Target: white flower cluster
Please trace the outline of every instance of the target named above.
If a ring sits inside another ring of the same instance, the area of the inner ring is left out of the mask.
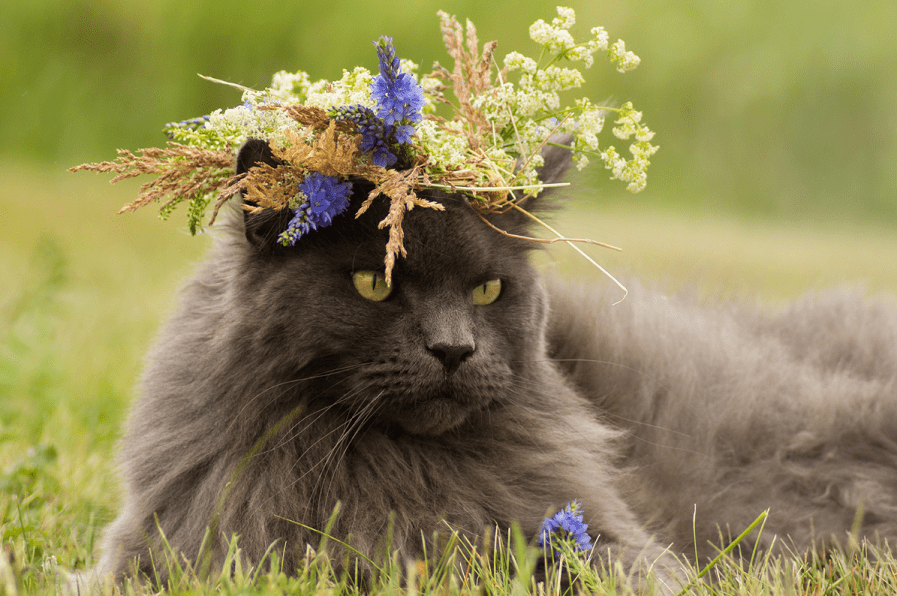
[[[424,103],[421,109],[422,115],[434,114],[436,111],[436,104],[440,101],[444,101],[444,95],[442,91],[445,86],[441,80],[433,77],[424,76],[420,78],[419,83],[424,91],[423,97]],[[412,72],[413,77],[416,74]]]
[[[538,177],[535,168],[541,165],[537,158],[532,158],[544,144],[557,126],[557,121],[551,122],[548,117],[560,109],[560,99],[556,91],[542,89],[535,85],[536,73],[529,75],[525,73],[519,89],[513,83],[507,82],[493,88],[489,94],[476,97],[472,103],[485,117],[492,129],[491,147],[486,154],[492,161],[510,170],[515,162],[520,159],[522,168],[517,174],[515,184],[534,184]]]
[[[370,88],[373,77],[366,68],[357,67],[351,71],[344,70],[342,79],[335,81],[320,80],[312,83],[307,73],[303,71],[292,73],[281,71],[273,75],[271,86],[261,91],[250,90],[244,91],[242,105],[225,110],[218,109],[210,114],[203,127],[176,131],[179,142],[192,139],[211,148],[238,147],[249,138],[266,138],[276,145],[283,146],[287,145],[286,134],[287,129],[297,132],[299,128],[294,120],[280,110],[256,109],[267,104],[300,104],[327,109],[333,106],[358,104],[371,108],[376,106],[371,97]]]
[[[628,161],[621,157],[612,146],[608,148],[600,154],[605,163],[605,168],[612,170],[612,179],[617,179],[628,183],[627,189],[633,192],[638,192],[645,188],[647,180],[647,168],[650,163],[649,159],[659,148],[650,144],[655,133],[641,123],[642,113],[634,109],[631,102],[627,102],[619,110],[619,117],[613,130],[613,134],[624,141],[635,135],[636,142],[630,145],[629,149],[634,158]]]
[[[475,99],[473,104],[492,126],[495,145],[508,155],[524,161],[548,141],[549,136],[556,133],[565,133],[573,136],[570,144],[577,169],[583,169],[589,162],[589,155],[600,155],[620,179],[629,182],[629,191],[639,191],[645,186],[648,157],[657,149],[646,142],[654,135],[640,123],[641,115],[629,104],[616,111],[621,115],[613,132],[636,134],[638,142],[633,146],[636,159],[629,162],[622,160],[611,147],[609,153],[600,151],[598,136],[603,129],[605,112],[614,109],[595,106],[586,98],[577,100],[575,106],[562,110],[558,92],[580,87],[585,80],[579,70],[554,65],[562,58],[583,62],[587,68],[592,64],[595,51],[606,51],[611,62],[622,72],[634,69],[640,60],[636,55],[627,51],[622,40],[609,47],[609,34],[601,26],[590,29],[591,39],[577,45],[569,31],[576,19],[573,9],[557,7],[558,15],[550,24],[540,19],[530,29],[530,37],[543,47],[543,58],[549,57],[546,66],[518,52],[511,52],[504,59],[505,72],[519,72],[518,84],[501,80],[490,92]],[[519,178],[532,178],[536,174],[532,168],[524,168]]]
[[[622,40],[618,40],[608,51],[610,55],[610,60],[617,64],[617,70],[622,73],[630,71],[636,68],[640,62],[640,58],[632,52],[625,49],[625,44]]]
[[[641,123],[642,116],[642,112],[636,111],[631,102],[626,102],[620,109],[620,116],[616,122],[617,126],[613,128],[613,134],[618,138],[625,140],[635,135],[638,141],[650,141],[653,137],[655,133],[646,126]]]
[[[303,71],[298,71],[295,73],[290,73],[286,71],[279,71],[273,75],[272,82],[267,94],[273,100],[285,103],[302,103],[306,100],[311,83],[309,75]]]
[[[575,122],[576,126],[574,130],[569,131],[574,135],[572,146],[573,150],[573,159],[577,169],[582,170],[588,165],[589,161],[588,153],[598,152],[599,147],[598,134],[603,130],[605,110],[592,104],[588,98],[581,98],[575,102],[580,115],[579,120]]]
[[[281,144],[285,143],[285,128],[295,128],[295,122],[280,110],[264,110],[256,109],[259,105],[270,102],[292,102],[291,98],[285,96],[290,85],[280,87],[277,93],[272,93],[272,88],[264,91],[246,90],[243,94],[243,104],[226,110],[218,109],[201,119],[196,119],[188,123],[172,123],[166,127],[166,131],[172,141],[182,144],[198,146],[213,150],[227,150],[234,151],[250,138],[271,138]]]
[[[453,121],[442,123],[429,119],[425,119],[416,125],[418,135],[421,145],[435,167],[448,171],[464,167],[464,163],[468,158],[469,145],[461,123]]]
[[[626,51],[624,42],[620,40],[609,48],[609,36],[603,27],[592,28],[590,32],[592,39],[580,44],[576,44],[569,30],[575,23],[575,14],[572,8],[556,7],[559,17],[552,20],[551,25],[540,19],[530,27],[530,35],[531,39],[542,46],[548,52],[573,61],[583,62],[587,69],[593,65],[593,54],[599,51],[608,51],[610,61],[618,63],[618,71],[623,72],[634,69],[638,64],[640,60],[634,53]]]
[[[370,89],[373,77],[368,69],[361,67],[357,67],[352,71],[343,70],[343,76],[340,80],[331,82],[326,80],[321,80],[311,84],[308,90],[305,105],[328,110],[334,106],[358,104],[370,108],[375,108],[376,104],[372,98]]]
[[[551,53],[561,53],[574,47],[575,43],[572,36],[568,31],[575,23],[575,13],[571,8],[557,7],[559,17],[552,20],[550,26],[542,18],[531,25],[529,32],[532,40],[547,48]]]
[[[417,82],[418,78],[417,73],[419,69],[419,64],[407,59],[400,59],[400,72],[409,73]]]
[[[255,109],[254,98],[248,97],[254,92],[245,92],[244,97],[244,104],[236,107],[225,110],[218,109],[210,114],[204,128],[195,131],[200,134],[217,133],[222,139],[226,139],[232,147],[238,147],[250,138],[270,138],[277,144],[282,146],[286,143],[285,134],[286,129],[295,129],[296,125],[292,119],[281,110],[263,110]]]
[[[557,92],[581,87],[584,82],[582,74],[576,69],[561,68],[556,66],[551,65],[543,69],[539,69],[532,77],[532,81],[531,86],[540,88],[544,90]]]

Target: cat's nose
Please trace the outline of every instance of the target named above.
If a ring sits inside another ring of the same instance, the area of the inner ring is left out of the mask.
[[[436,343],[432,345],[428,345],[427,348],[436,358],[440,360],[448,373],[454,372],[460,364],[474,353],[475,349],[475,344],[463,342],[458,344],[444,343]]]

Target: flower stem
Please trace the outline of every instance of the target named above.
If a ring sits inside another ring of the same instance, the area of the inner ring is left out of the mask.
[[[539,218],[520,207],[516,203],[512,203],[512,207],[516,209],[528,217],[535,221],[540,225],[554,234],[558,238],[567,244],[614,282],[617,286],[623,290],[624,294],[614,305],[618,304],[624,300],[628,294],[628,289],[604,268],[596,262],[583,251],[570,239],[566,239],[558,232]],[[610,247],[620,251],[621,249],[614,247]]]

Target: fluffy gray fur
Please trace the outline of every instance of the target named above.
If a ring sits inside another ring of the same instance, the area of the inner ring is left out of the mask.
[[[846,543],[856,522],[861,536],[897,542],[897,309],[892,298],[869,299],[856,289],[806,296],[785,311],[772,312],[729,305],[706,306],[684,297],[667,297],[631,282],[628,299],[617,306],[593,288],[553,285],[549,351],[568,379],[594,404],[596,417],[627,434],[623,464],[636,472],[641,488],[628,502],[662,539],[680,552],[698,552],[702,558],[712,557],[721,541],[738,535],[762,510],[770,509],[759,546],[801,554],[813,546],[823,548]],[[744,544],[750,554],[756,534]]]
[[[384,302],[365,301],[352,286],[352,271],[381,268],[386,236],[376,225],[386,212],[381,204],[355,221],[349,214],[286,250],[271,241],[285,221],[247,217],[219,239],[207,262],[185,289],[182,302],[152,353],[122,444],[121,464],[126,496],[120,515],[106,532],[99,573],[161,575],[159,527],[174,549],[194,561],[211,526],[210,554],[219,563],[234,532],[248,562],[259,561],[272,543],[291,562],[320,536],[291,521],[323,530],[338,501],[342,505],[331,534],[375,556],[393,519],[392,544],[405,558],[419,557],[435,532],[453,528],[471,537],[516,523],[533,538],[547,512],[581,498],[599,561],[611,556],[630,569],[653,567],[667,581],[676,564],[660,545],[685,554],[694,552],[693,511],[697,505],[697,546],[703,557],[716,553],[707,543],[737,533],[767,508],[771,510],[763,545],[775,535],[802,550],[833,536],[843,540],[863,506],[862,534],[897,538],[897,309],[847,294],[807,300],[778,315],[696,305],[631,286],[630,298],[616,307],[600,290],[542,281],[528,262],[529,243],[504,237],[487,228],[460,196],[433,195],[447,210],[413,209],[404,223],[408,255],[397,263],[393,294]],[[502,294],[493,305],[473,306],[471,289],[494,277],[503,280]],[[271,157],[257,142],[244,149],[238,169]],[[525,231],[524,221],[508,213],[491,218],[509,231]],[[549,155],[543,176],[551,180],[560,169],[560,156]],[[441,350],[447,346],[460,356],[450,364]]]

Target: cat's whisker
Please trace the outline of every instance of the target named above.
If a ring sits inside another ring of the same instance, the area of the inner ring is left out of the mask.
[[[636,425],[646,428],[650,428],[667,432],[689,439],[695,439],[694,435],[676,430],[674,427],[659,425],[626,417],[616,413],[606,411],[602,411],[603,415],[611,419]],[[626,429],[627,434],[633,432],[627,429]]]
[[[657,377],[642,369],[635,368],[630,366],[609,360],[581,358],[545,358],[541,359],[518,360],[512,361],[516,364],[522,364],[543,363],[547,362],[554,363],[590,363],[610,366],[633,372],[640,376],[642,376],[656,380]]]
[[[281,446],[291,439],[292,436],[302,434],[318,421],[322,416],[353,398],[353,397],[362,390],[359,389],[352,393],[345,394],[336,400],[321,408],[317,408],[315,412],[314,418],[308,416],[300,417],[292,427],[285,432],[282,440],[277,444],[277,448]],[[329,393],[340,383],[350,379],[341,379],[340,381],[329,386],[324,390],[318,394],[318,396]],[[298,433],[294,432],[304,423],[306,423]],[[315,398],[308,400],[309,403],[314,403]]]
[[[285,444],[299,436],[306,431],[328,410],[337,406],[337,404],[333,403],[315,413],[315,418],[311,420],[309,416],[299,416],[295,422],[289,427],[283,430],[280,434],[280,438],[276,443],[272,443],[264,450],[259,452],[259,456],[269,452],[273,452],[283,447]]]
[[[340,465],[349,449],[367,423],[382,407],[383,403],[380,399],[385,392],[381,391],[360,411],[358,415],[353,417],[348,427],[338,441],[338,445],[342,443],[341,453],[336,459],[332,466],[329,461],[325,463],[324,469],[334,469],[330,476],[330,483],[327,489],[322,494],[330,493],[336,468]]]
[[[350,393],[344,395],[323,407],[317,409],[313,414],[302,416],[289,428],[282,432],[280,440],[259,453],[261,455],[281,448],[290,441],[295,440],[302,436],[323,417],[331,410],[351,399],[356,395],[364,390],[363,386]],[[312,444],[304,446],[304,450],[292,465],[293,470],[300,465],[305,454],[335,433],[342,431],[338,426],[320,435]],[[311,466],[285,488],[289,488],[296,485],[321,464],[320,460]],[[317,379],[330,376],[336,372],[343,372],[364,366],[364,363],[359,365],[344,367],[330,371],[326,374],[316,375]],[[337,383],[335,383],[320,393],[325,394],[332,390],[338,383],[348,379],[342,379]],[[274,499],[277,495],[270,495],[267,501]]]
[[[281,388],[286,387],[292,387],[302,383],[358,369],[364,367],[365,363],[356,363],[358,364],[346,365],[325,372],[294,379],[290,379],[270,386],[249,397],[233,419],[234,421],[238,420],[245,414],[246,410],[264,395]],[[284,390],[268,403],[272,403],[284,395]]]
[[[345,430],[345,426],[348,422],[343,422],[330,430],[320,435],[314,442],[309,445],[304,446],[303,450],[292,467],[294,469],[300,466],[304,457],[316,447],[320,444],[323,443],[333,435],[339,432],[341,437]],[[297,484],[325,462],[327,455],[326,455],[310,466],[298,477],[291,483],[291,486]],[[316,420],[323,416],[323,411],[317,416]],[[334,441],[334,445],[339,442],[339,437]],[[329,454],[333,447],[330,448]]]
[[[305,427],[307,428],[322,417],[326,412],[335,407],[341,402],[347,401],[356,395],[366,390],[366,387],[355,388],[353,392],[345,395],[335,402],[316,412],[317,416]],[[299,457],[294,465],[295,466],[299,464],[306,453],[330,436],[336,432],[340,431],[345,432],[345,427],[351,420],[347,420],[337,426],[333,429],[324,434],[311,444],[306,446],[304,451]],[[293,484],[299,482],[316,468],[323,463],[327,456],[325,456],[303,473],[300,477],[295,480]],[[332,452],[333,448],[328,453]],[[338,443],[339,439],[335,442]]]
[[[574,433],[582,441],[588,441],[589,437],[583,435],[581,431],[575,427],[564,417],[558,416],[554,416],[552,412],[539,409],[516,400],[514,404],[517,410],[523,411],[533,416],[549,417],[557,423],[562,424],[568,433]],[[630,429],[620,428],[619,430],[624,434],[647,444],[654,444],[635,434]],[[520,383],[524,385],[532,382],[528,379],[516,375],[512,378],[514,383]],[[511,414],[517,421],[519,426],[522,428],[526,426],[522,421],[517,420],[512,410]],[[669,448],[684,451],[689,451],[681,447],[669,446]],[[508,395],[521,395],[516,391],[512,393],[508,391]],[[698,452],[694,452],[703,455],[705,455]]]
[[[246,412],[246,410],[264,395],[269,394],[279,389],[287,388],[295,386],[299,381],[286,381],[267,387],[248,398],[243,406],[231,420],[230,424],[227,430],[230,430],[242,419]],[[269,402],[270,403],[279,399],[285,394],[288,389],[285,389],[276,395],[274,399]]]
[[[631,439],[648,445],[681,452],[710,457],[709,453],[670,444],[665,444],[652,441],[640,435],[629,428],[615,425],[615,428]],[[690,434],[678,431],[672,428],[653,424],[636,420],[632,420],[611,412],[603,411],[604,415],[612,417],[618,420],[679,435],[685,438],[692,439],[695,438]],[[570,431],[578,433],[581,439],[586,439],[574,428],[570,425],[565,423],[566,428]],[[527,405],[517,403],[516,406],[521,409],[527,409]],[[530,409],[530,413],[540,413],[539,411]],[[524,380],[517,377],[514,381]],[[564,419],[558,419],[559,422],[564,422]]]
[[[340,404],[338,400],[316,411],[313,416],[307,416],[302,418],[293,425],[278,444],[279,448],[291,440],[296,440],[303,435],[333,408]],[[291,470],[300,466],[305,455],[311,451],[318,445],[326,440],[335,433],[344,432],[340,424],[332,429],[318,436],[316,440],[309,445],[304,445],[302,451],[292,465]],[[326,457],[313,464],[284,488],[289,489],[297,485],[323,463]],[[275,499],[277,495],[270,495],[268,501]],[[314,494],[315,488],[310,492]],[[301,429],[298,428],[303,425]]]
[[[354,436],[361,427],[366,419],[366,415],[377,409],[377,401],[383,393],[382,391],[376,397],[366,403],[360,411],[353,415],[341,425],[342,432],[326,455],[314,467],[321,466],[321,473],[312,490],[312,494],[318,493],[319,498],[324,498],[323,483],[329,471],[331,484],[336,471],[336,466],[341,461],[350,445],[351,439],[347,440],[351,432]],[[341,453],[336,459],[336,464],[331,467],[331,461],[336,453]]]

